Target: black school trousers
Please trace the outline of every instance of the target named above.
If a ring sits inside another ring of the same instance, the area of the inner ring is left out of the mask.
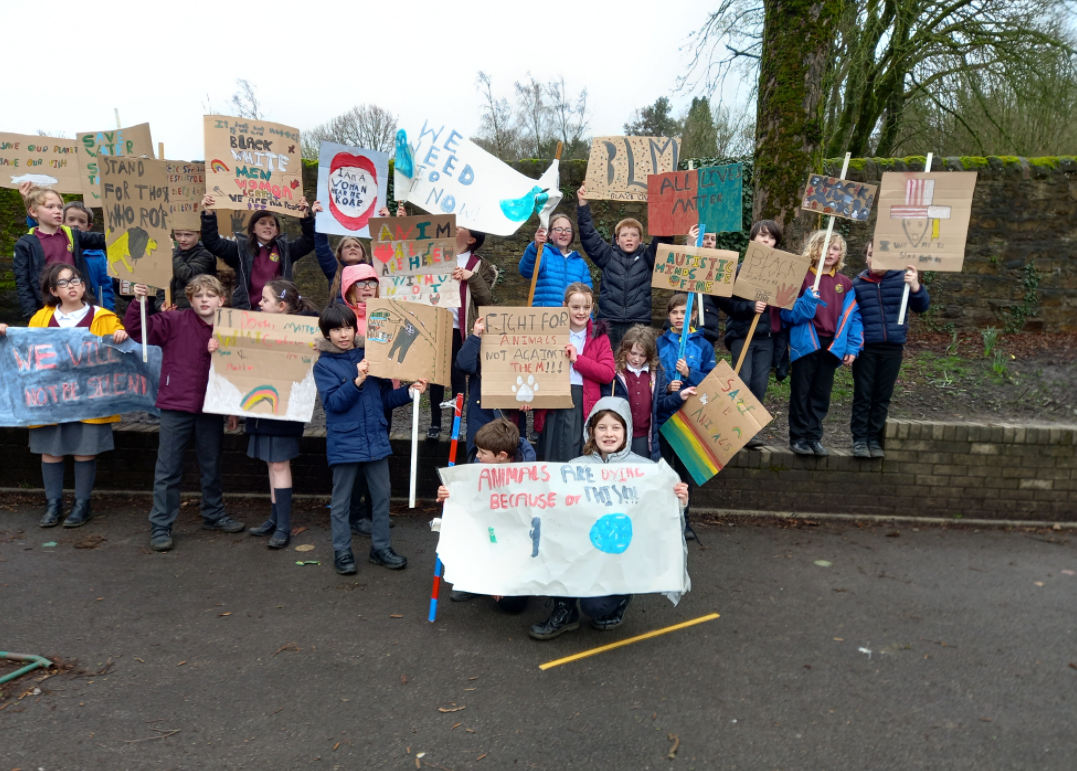
[[[821,441],[823,436],[823,422],[828,413],[835,372],[841,364],[841,360],[827,350],[833,341],[829,338],[820,338],[821,346],[819,350],[796,359],[791,365],[791,393],[789,413],[789,432],[790,444]]]
[[[903,346],[899,344],[883,344],[867,344],[853,364],[854,393],[850,428],[854,444],[860,442],[882,441],[890,404],[903,359]]]

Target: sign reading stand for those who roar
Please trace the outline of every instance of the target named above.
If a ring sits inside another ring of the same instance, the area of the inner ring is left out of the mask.
[[[300,133],[298,129],[280,124],[236,117],[211,115],[204,117],[204,132],[207,193],[214,196],[216,209],[268,210],[280,214],[301,217],[300,201],[303,196]]]
[[[420,379],[450,387],[452,336],[454,332],[452,314],[447,309],[389,299],[376,298],[367,301],[367,329],[364,355],[370,366],[370,374],[381,378],[414,381]]]
[[[654,270],[652,274],[652,287],[683,292],[704,294],[727,297],[732,295],[738,256],[738,252],[699,247],[659,244],[657,248]]]
[[[588,199],[648,202],[648,176],[676,171],[678,167],[680,147],[680,138],[611,136],[593,138],[589,157],[585,184]]]
[[[565,308],[501,307],[482,307],[478,310],[485,323],[480,353],[482,383],[481,405],[486,409],[517,409],[525,403],[536,409],[556,409],[572,407],[569,360],[565,352],[569,339],[569,313]]]
[[[452,271],[457,267],[455,239],[456,223],[455,215],[424,215],[411,217],[375,218],[370,220],[372,263],[380,278],[380,297],[447,308],[459,308],[461,304],[460,282],[451,280]]]
[[[101,202],[107,246],[108,274],[115,278],[156,287],[168,287],[173,274],[172,258],[171,213],[168,161],[100,155],[97,159],[102,197]]]
[[[145,123],[127,128],[99,131],[76,133],[76,139],[80,147],[78,157],[82,175],[82,190],[86,206],[96,207],[102,205],[102,192],[100,184],[100,158],[107,156],[144,157],[151,159],[155,158],[154,149],[149,123]]]
[[[62,193],[82,193],[82,175],[78,156],[79,148],[76,140],[24,135],[0,132],[0,188],[15,189],[25,182],[52,188]]]

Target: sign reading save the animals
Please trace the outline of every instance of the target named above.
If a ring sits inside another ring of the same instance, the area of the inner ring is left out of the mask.
[[[302,169],[299,130],[290,126],[258,120],[225,116],[204,116],[204,132],[207,193],[214,196],[214,209],[268,210],[280,214],[300,217],[300,200],[304,195],[302,187]]]
[[[726,297],[732,295],[734,277],[738,256],[737,252],[692,246],[658,244],[652,279],[652,287],[678,291]]]
[[[117,344],[112,342],[111,336],[99,337],[82,328],[59,328],[27,329],[11,327],[0,339],[0,426],[26,426],[79,421],[138,411],[159,414],[154,405],[157,396],[162,358],[161,348],[148,345],[149,363],[142,362],[142,347],[130,340]]]
[[[582,597],[650,593],[672,593],[671,600],[689,590],[682,516],[672,487],[680,480],[664,461],[659,463],[575,464],[545,463],[519,464],[466,464],[438,470],[450,495],[444,506],[437,551],[445,567],[444,579],[460,590],[498,596],[559,596]]]
[[[651,175],[648,179],[648,230],[650,235],[670,236],[687,234],[693,225],[705,226],[705,231],[711,233],[740,231],[742,227],[742,164],[725,165]]]
[[[748,246],[733,288],[735,296],[791,310],[795,303],[806,275],[812,264],[811,258],[775,249],[758,242],[749,242]]]
[[[449,308],[459,308],[461,304],[460,282],[451,280],[451,275],[456,266],[455,215],[425,215],[412,217],[374,218],[370,220],[372,263],[380,278],[380,297]]]
[[[78,155],[79,149],[76,140],[6,133],[0,133],[0,188],[16,189],[24,182],[52,188],[62,193],[81,193],[83,189]]]
[[[76,138],[80,148],[78,155],[82,179],[82,190],[86,206],[96,207],[102,205],[102,196],[100,172],[100,159],[105,156],[146,157],[153,159],[155,155],[149,124],[145,123],[127,128],[77,133]]]
[[[648,176],[676,171],[678,167],[680,146],[680,138],[611,136],[592,138],[585,183],[588,200],[612,200],[646,202],[648,198]]]
[[[313,368],[317,356],[314,349],[315,341],[322,338],[317,318],[225,308],[218,311],[213,333],[220,346],[212,355],[210,372],[203,410],[210,413],[306,422],[311,420],[316,396]]]
[[[162,161],[101,155],[97,158],[107,250],[108,274],[114,278],[157,287],[168,287],[173,275],[169,162]]]
[[[481,307],[478,312],[485,321],[480,353],[481,379],[481,403],[484,409],[517,409],[525,403],[536,409],[555,409],[571,407],[570,363],[565,350],[569,342],[569,314],[566,308],[518,307]]]
[[[411,381],[422,379],[445,386],[451,386],[452,346],[453,323],[451,312],[443,308],[385,298],[376,298],[367,301],[367,330],[364,356],[370,365],[370,374],[381,378]]]

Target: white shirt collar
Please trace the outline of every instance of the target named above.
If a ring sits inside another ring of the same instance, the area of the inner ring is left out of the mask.
[[[634,374],[637,375],[641,374],[643,372],[649,372],[649,366],[647,363],[643,364],[641,368],[638,369],[634,367],[626,362],[626,368]]]

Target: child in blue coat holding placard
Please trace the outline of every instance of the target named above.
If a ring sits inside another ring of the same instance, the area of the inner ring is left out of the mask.
[[[538,249],[544,244],[532,307],[557,307],[562,304],[564,293],[568,286],[574,283],[581,283],[593,289],[589,267],[585,259],[576,251],[571,248],[574,238],[574,226],[568,216],[562,213],[553,215],[548,233],[542,226],[537,230],[534,242],[528,245],[519,264],[520,275],[527,279],[533,279]]]

